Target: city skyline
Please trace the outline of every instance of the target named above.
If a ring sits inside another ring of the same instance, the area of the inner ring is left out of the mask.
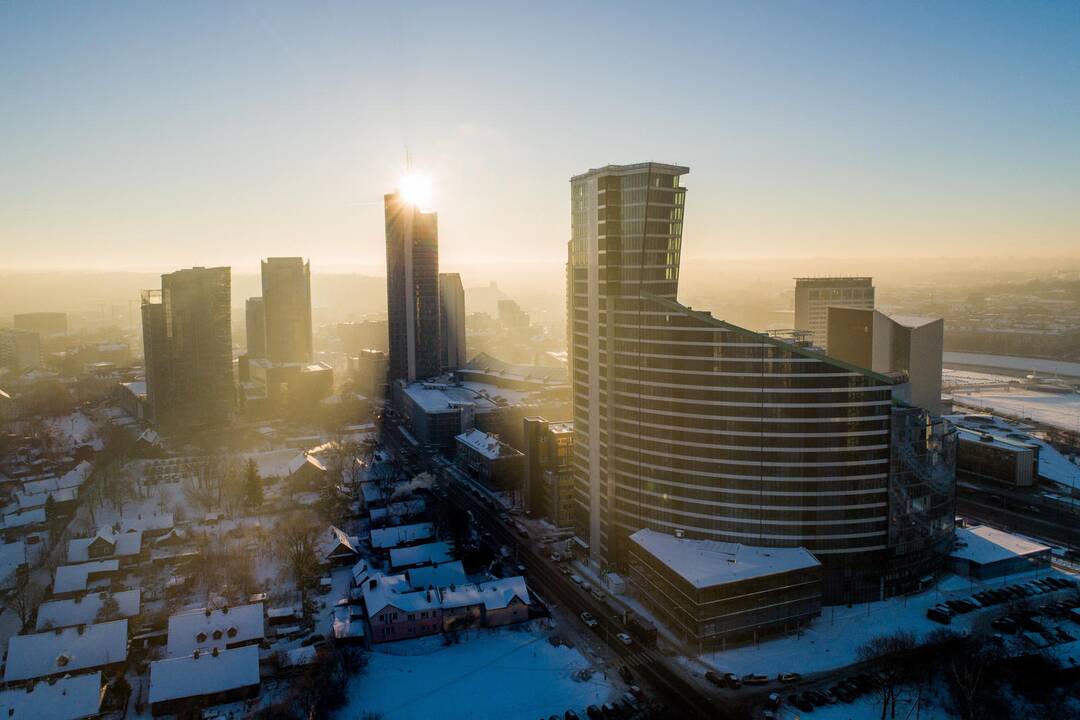
[[[13,4],[0,8],[0,52],[10,72],[0,79],[0,96],[24,111],[0,120],[8,146],[0,196],[6,267],[161,268],[198,264],[239,266],[246,257],[305,254],[317,266],[378,270],[380,196],[406,169],[407,151],[415,168],[430,174],[443,223],[443,266],[475,262],[475,247],[488,246],[487,262],[557,258],[567,237],[562,184],[575,169],[651,158],[693,164],[700,206],[709,211],[686,225],[694,257],[873,256],[895,253],[1075,256],[1080,214],[1072,200],[1080,191],[1079,92],[1073,82],[1080,25],[1075,4],[1048,3],[1032,8],[959,4],[945,9],[850,4],[843,14],[796,4],[782,8],[686,5],[677,15],[641,6],[579,8],[575,14],[521,6],[487,14],[480,6],[326,7],[315,15],[273,4],[251,9],[141,7],[121,2],[107,9],[53,9]],[[636,72],[618,71],[609,83],[585,90],[575,72],[621,47],[643,22],[682,41],[669,74],[662,47],[643,49]],[[634,126],[613,129],[581,107],[643,108]],[[389,76],[376,71],[383,56],[394,58]],[[493,182],[511,166],[517,182]],[[668,132],[668,118],[678,118],[682,131]],[[512,227],[514,243],[497,242]],[[658,87],[663,100],[645,102]],[[109,78],[100,89],[88,77]],[[517,43],[523,25],[533,33]]]

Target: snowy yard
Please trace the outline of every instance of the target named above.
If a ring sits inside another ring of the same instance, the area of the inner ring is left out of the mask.
[[[348,704],[337,715],[351,720],[365,711],[377,712],[388,720],[413,718],[449,720],[472,720],[476,718],[521,718],[546,717],[572,708],[582,715],[586,705],[605,703],[612,691],[612,685],[599,673],[586,680],[574,679],[574,672],[589,667],[589,663],[576,649],[551,645],[543,629],[526,627],[470,631],[460,644],[444,647],[440,637],[431,637],[375,646],[367,670],[350,684]]]

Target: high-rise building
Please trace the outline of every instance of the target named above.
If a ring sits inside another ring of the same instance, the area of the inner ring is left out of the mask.
[[[437,376],[440,371],[438,242],[437,213],[423,211],[398,191],[384,196],[387,272],[387,301],[389,325],[389,380],[405,379],[411,381]]]
[[[67,333],[68,327],[68,321],[67,314],[62,312],[34,312],[34,313],[14,314],[14,329],[37,333],[43,336],[54,335],[63,335]]]
[[[500,324],[506,329],[521,329],[528,328],[530,324],[530,318],[528,314],[522,310],[518,303],[511,299],[503,299],[498,301],[498,315]]]
[[[198,267],[162,275],[162,290],[143,291],[142,300],[144,350],[148,400],[154,421],[164,433],[222,427],[230,420],[234,409],[235,397],[232,362],[231,311],[230,300],[231,280],[229,267],[204,268]]]
[[[907,401],[935,415],[941,415],[941,403],[944,321],[940,318],[888,315],[877,310],[833,307],[828,310],[828,342],[829,354],[844,361],[882,373],[896,372],[904,374],[908,379]]]
[[[874,309],[875,290],[870,277],[824,277],[822,278],[796,278],[795,297],[795,314],[794,323],[797,330],[809,331],[814,344],[827,351],[828,307],[846,307],[866,309]]]
[[[628,568],[628,535],[645,528],[689,538],[768,547],[804,547],[820,559],[826,603],[879,596],[907,588],[943,565],[951,539],[955,435],[917,409],[906,408],[904,428],[924,427],[893,440],[893,392],[897,379],[827,357],[803,345],[748,331],[676,302],[686,189],[679,184],[686,167],[647,163],[599,168],[571,178],[572,234],[568,250],[570,376],[573,383],[576,528],[594,566]],[[922,460],[934,471],[908,469]],[[902,459],[891,454],[906,441]]]
[[[307,363],[313,360],[312,322],[310,280],[310,265],[299,257],[269,258],[261,263],[262,277],[266,357],[274,363]]]
[[[35,369],[41,366],[42,357],[41,344],[41,338],[38,333],[19,329],[1,329],[0,334],[0,366],[18,372]]]
[[[456,370],[468,361],[466,354],[466,332],[465,293],[459,273],[439,273],[440,311],[441,363],[443,370]]]
[[[247,299],[245,308],[246,353],[248,357],[257,358],[266,358],[266,350],[265,306],[262,297],[252,297]]]

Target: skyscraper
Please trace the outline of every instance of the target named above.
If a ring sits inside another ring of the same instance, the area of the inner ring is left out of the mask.
[[[0,367],[5,367],[17,372],[34,369],[40,367],[42,358],[41,343],[41,337],[38,333],[20,329],[0,329]]]
[[[162,275],[162,290],[144,291],[142,298],[144,349],[148,398],[154,422],[165,432],[212,428],[224,426],[233,414],[235,399],[232,364],[231,311],[230,301],[231,281],[229,267],[205,268],[198,267]]]
[[[255,358],[266,358],[266,341],[265,308],[262,296],[247,298],[245,310],[245,325],[247,352],[248,357]]]
[[[812,332],[811,339],[815,345],[827,351],[828,307],[843,307],[869,309],[874,309],[875,291],[870,277],[826,277],[824,278],[796,278],[795,299],[795,329]]]
[[[415,204],[406,199],[399,190],[384,197],[387,271],[387,301],[389,324],[389,381],[404,379],[411,381],[437,376],[440,370],[438,241],[437,213],[423,211]]]
[[[266,357],[274,363],[307,363],[313,360],[310,278],[310,265],[298,257],[268,258],[261,263],[266,353]]]
[[[441,365],[443,370],[456,370],[468,361],[466,354],[466,329],[465,294],[459,273],[439,273],[440,311]]]
[[[891,456],[894,379],[844,363],[802,346],[740,328],[676,302],[686,189],[679,182],[687,167],[648,163],[598,168],[571,179],[572,234],[568,250],[570,369],[573,384],[576,526],[595,566],[627,568],[627,536],[643,528],[700,539],[769,547],[804,547],[821,560],[826,601],[837,602],[901,590],[941,566],[951,540],[952,487],[948,428],[915,410],[904,417],[908,448],[901,459]],[[933,471],[910,468],[923,458]],[[927,448],[913,448],[919,437]]]

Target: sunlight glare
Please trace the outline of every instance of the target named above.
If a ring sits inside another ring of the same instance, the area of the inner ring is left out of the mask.
[[[411,173],[401,178],[400,187],[402,195],[406,201],[422,209],[426,209],[432,198],[432,180],[430,175],[425,174]]]

